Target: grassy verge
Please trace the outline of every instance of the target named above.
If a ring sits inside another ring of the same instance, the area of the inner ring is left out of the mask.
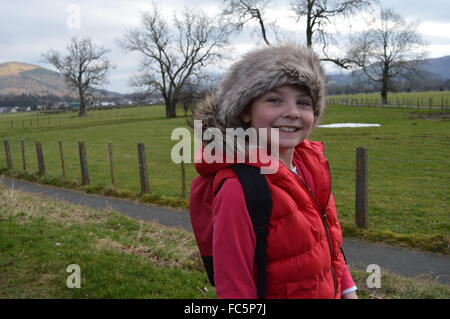
[[[82,191],[91,194],[95,194],[139,201],[145,203],[149,203],[164,207],[168,207],[183,210],[187,210],[189,206],[188,200],[180,198],[149,194],[145,194],[127,189],[122,189],[112,186],[107,186],[99,184],[82,185],[77,179],[68,179],[61,176],[53,176],[48,174],[41,176],[36,173],[33,174],[26,172],[15,171],[0,169],[0,176],[4,176],[16,178],[47,185],[49,185]]]
[[[350,268],[351,273],[356,285],[358,288],[357,294],[360,299],[446,299],[450,298],[450,288],[449,286],[437,283],[426,276],[419,276],[414,278],[402,276],[385,270],[381,270],[380,288],[368,288],[367,281],[370,274],[362,270],[354,268]]]
[[[214,288],[209,285],[198,254],[193,234],[177,228],[165,227],[156,223],[136,221],[115,212],[104,210],[94,210],[80,206],[48,199],[15,190],[11,190],[0,185],[0,287],[0,298],[215,298]],[[420,278],[413,279],[383,272],[381,289],[368,289],[365,284],[368,274],[363,271],[351,269],[359,290],[360,298],[448,298],[450,294],[450,287]],[[66,284],[69,275],[65,269],[72,264],[78,264],[81,270],[81,288],[69,289]]]
[[[0,287],[0,298],[210,298],[214,296],[214,292],[203,273],[193,237],[189,232],[174,228],[161,227],[156,224],[146,222],[142,223],[110,211],[98,211],[9,190],[2,187],[0,197]],[[66,283],[69,274],[65,269],[72,264],[80,265],[81,272],[81,289],[68,289]]]

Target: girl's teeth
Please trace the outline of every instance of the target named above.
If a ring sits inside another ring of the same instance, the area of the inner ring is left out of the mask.
[[[291,132],[295,132],[297,129],[296,128],[286,127],[280,127],[280,129],[279,127],[280,131]]]

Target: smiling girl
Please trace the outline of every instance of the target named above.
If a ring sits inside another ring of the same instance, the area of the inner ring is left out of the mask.
[[[266,298],[356,298],[355,287],[342,253],[342,235],[331,187],[331,178],[327,159],[323,155],[324,143],[309,141],[308,137],[319,122],[325,108],[325,76],[318,57],[309,49],[294,45],[284,45],[264,48],[250,52],[232,66],[213,95],[205,99],[194,111],[193,119],[202,121],[204,130],[214,127],[224,132],[228,128],[278,130],[278,157],[274,160],[279,161],[278,171],[265,175],[272,198],[272,206],[267,235]],[[218,298],[257,298],[257,269],[255,261],[256,237],[246,204],[242,186],[230,166],[235,163],[218,163],[203,161],[194,165],[200,176],[194,179],[191,185],[190,212],[193,220],[209,209],[213,211],[212,226],[214,230],[212,244],[215,286]],[[211,206],[205,206],[203,189],[208,189],[214,196]],[[247,165],[263,167],[262,160]],[[268,144],[275,143],[268,132]]]

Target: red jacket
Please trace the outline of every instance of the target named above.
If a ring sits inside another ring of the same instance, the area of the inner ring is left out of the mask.
[[[295,148],[293,163],[302,174],[298,176],[281,163],[278,172],[266,175],[271,192],[273,205],[269,228],[267,255],[267,298],[340,298],[341,289],[345,289],[353,285],[352,281],[340,250],[342,237],[333,197],[331,193],[331,183],[327,161],[323,155],[323,144],[306,140]],[[216,289],[219,298],[256,298],[255,274],[256,270],[254,261],[255,237],[250,219],[246,207],[242,188],[233,171],[225,167],[232,164],[208,164],[205,162],[196,164],[196,169],[209,184],[214,177],[213,191],[222,185],[213,203],[213,225],[214,229],[213,248]],[[201,199],[200,195],[190,197],[196,206],[196,198]],[[250,165],[260,166],[260,163]]]

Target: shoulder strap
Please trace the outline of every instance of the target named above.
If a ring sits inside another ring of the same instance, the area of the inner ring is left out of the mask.
[[[272,208],[272,202],[271,195],[267,181],[265,177],[261,172],[259,168],[243,164],[236,164],[231,166],[238,178],[243,188],[245,196],[247,209],[251,218],[256,237],[256,244],[255,257],[258,271],[257,288],[258,298],[266,298],[266,275],[267,253],[267,245],[268,225]]]

